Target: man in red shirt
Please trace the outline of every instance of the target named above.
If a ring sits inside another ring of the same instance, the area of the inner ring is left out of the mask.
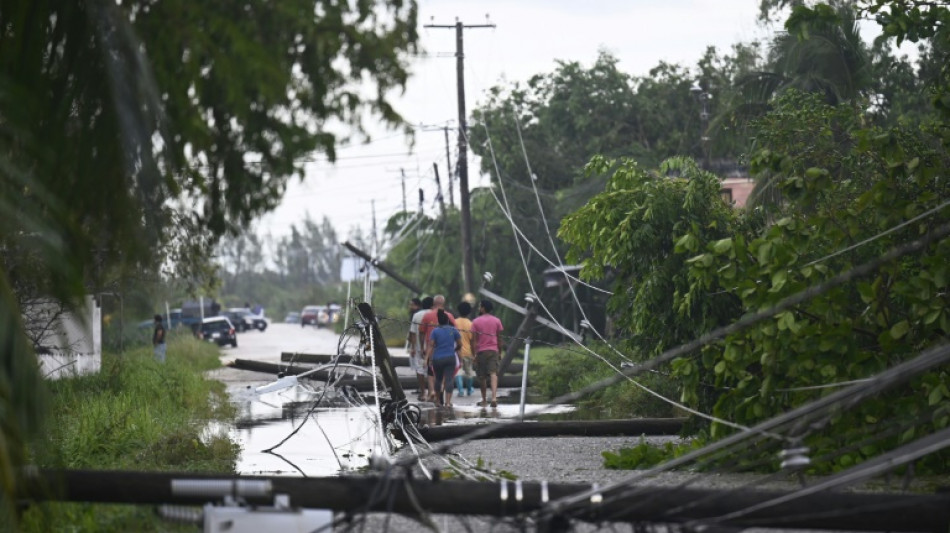
[[[497,395],[498,373],[500,361],[500,355],[503,345],[503,340],[500,335],[504,329],[500,320],[492,314],[493,306],[492,302],[488,300],[481,300],[479,310],[479,315],[472,323],[471,329],[473,334],[476,353],[475,363],[476,369],[476,375],[479,379],[482,397],[481,407],[488,405],[486,399],[486,378],[490,377],[492,396],[490,407],[497,407]]]
[[[431,341],[430,336],[431,331],[438,326],[438,310],[445,307],[445,296],[440,294],[434,296],[431,310],[423,316],[419,328],[419,337],[422,343],[423,353],[426,353],[428,346]],[[435,401],[436,397],[434,372],[430,365],[427,371],[428,383],[428,390],[430,401]],[[456,325],[454,317],[450,312],[445,311],[451,325],[455,327]]]

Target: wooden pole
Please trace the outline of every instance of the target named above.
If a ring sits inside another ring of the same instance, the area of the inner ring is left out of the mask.
[[[163,504],[200,505],[222,501],[224,496],[211,491],[202,497],[180,489],[183,481],[202,480],[213,481],[229,494],[234,492],[250,504],[272,504],[275,494],[288,495],[291,506],[326,509],[345,513],[382,512],[417,515],[417,505],[429,513],[503,517],[538,511],[544,508],[541,483],[532,481],[520,483],[521,500],[516,500],[513,482],[400,479],[388,484],[378,476],[308,478],[249,476],[217,476],[188,473],[62,470],[39,470],[27,476],[16,497],[19,501],[50,501],[150,505]],[[823,492],[798,498],[750,515],[716,524],[725,527],[747,527],[866,531],[946,531],[950,522],[950,494],[864,493]],[[791,494],[787,491],[763,491],[652,486],[634,495],[618,499],[605,494],[601,503],[589,503],[572,510],[571,518],[593,522],[603,521],[672,524],[700,521],[738,511]],[[586,484],[546,484],[549,501],[588,492],[591,486]],[[242,487],[266,489],[253,492],[243,491]],[[388,491],[381,497],[378,490],[383,485]],[[508,493],[507,501],[499,496]]]
[[[368,303],[362,302],[357,307],[364,320],[368,322],[372,338],[374,355],[383,380],[390,389],[390,395],[393,400],[399,402],[405,400],[405,394],[402,386],[390,359],[389,353],[382,335],[374,312],[372,306]]]
[[[394,280],[412,291],[413,293],[421,295],[423,291],[411,282],[403,278],[398,274],[387,264],[379,260],[374,258],[369,254],[346,241],[342,245],[361,258],[388,275]]]
[[[292,366],[253,360],[237,359],[230,366],[237,369],[268,373],[276,375],[281,373],[285,375],[297,375],[314,369],[310,367]],[[499,378],[499,388],[515,388],[520,386],[521,380],[521,375],[508,375]],[[372,381],[368,377],[349,380],[344,383],[353,386],[359,391],[372,391]],[[403,389],[414,389],[418,387],[416,377],[398,377],[399,386]],[[307,379],[322,381],[327,380],[328,372],[320,371],[306,376]]]
[[[499,365],[499,369],[498,373],[499,377],[503,376],[508,370],[514,357],[518,354],[520,348],[523,343],[523,339],[528,336],[537,319],[537,315],[532,302],[528,302],[525,311],[524,317],[514,336],[509,342],[502,360]]]
[[[312,364],[325,364],[330,363],[335,356],[331,354],[320,354],[296,352],[281,352],[281,362],[290,362]],[[397,367],[404,366],[409,366],[409,356],[392,356],[391,354],[390,358],[393,365]],[[351,363],[354,359],[349,355],[340,355],[338,358],[341,363]]]
[[[645,418],[643,419],[584,421],[513,422],[502,424],[499,429],[488,435],[476,437],[477,439],[510,438],[529,438],[571,436],[660,436],[678,435],[684,424],[685,418]],[[455,439],[466,435],[475,428],[471,425],[456,424],[418,428],[421,434],[429,443]],[[397,438],[405,440],[401,434],[394,432]]]

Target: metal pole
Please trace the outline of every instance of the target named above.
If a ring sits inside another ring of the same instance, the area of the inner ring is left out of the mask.
[[[349,322],[348,317],[351,304],[351,287],[352,279],[349,279],[347,283],[347,293],[345,311],[344,328],[348,327]]]
[[[525,346],[521,389],[520,404],[520,411],[519,416],[522,421],[524,420],[526,398],[527,380],[529,361],[529,356],[531,345],[531,338],[529,337],[525,339]]]

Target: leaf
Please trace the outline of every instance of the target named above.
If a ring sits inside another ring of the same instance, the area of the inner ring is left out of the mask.
[[[733,242],[731,238],[726,238],[715,242],[713,245],[713,251],[717,254],[723,254],[732,250],[733,246]]]
[[[770,258],[771,258],[772,246],[770,242],[764,242],[758,247],[757,252],[757,259],[760,265],[764,265],[768,263]]]
[[[779,270],[773,274],[771,279],[772,287],[769,292],[778,292],[785,285],[787,278],[787,270]]]
[[[944,395],[941,387],[934,387],[928,396],[928,405],[933,406],[938,404],[943,399]]]
[[[910,324],[906,320],[902,320],[890,328],[890,335],[893,339],[897,340],[903,337],[910,329]]]

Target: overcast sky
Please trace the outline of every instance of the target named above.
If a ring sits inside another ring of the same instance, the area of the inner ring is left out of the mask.
[[[620,69],[632,75],[644,75],[661,60],[693,66],[709,44],[727,52],[733,43],[764,39],[771,30],[756,24],[758,0],[493,0],[477,2],[454,0],[419,0],[420,24],[454,24],[456,19],[468,24],[494,23],[495,29],[471,29],[464,32],[466,101],[469,114],[482,101],[486,89],[503,82],[523,81],[535,74],[553,72],[557,60],[577,61],[590,67],[601,49],[608,51],[620,60]],[[350,228],[359,224],[367,231],[371,225],[374,199],[378,226],[402,208],[401,168],[405,171],[409,209],[418,208],[418,188],[425,189],[425,210],[431,214],[436,193],[432,164],[437,162],[444,187],[446,180],[445,141],[443,131],[418,128],[411,152],[405,136],[367,124],[374,137],[370,144],[340,147],[336,165],[318,162],[308,163],[305,181],[292,180],[281,206],[258,222],[257,232],[277,236],[289,234],[290,225],[303,219],[307,213],[318,222],[325,214],[344,238]],[[392,95],[397,109],[410,124],[435,126],[456,125],[457,101],[454,29],[420,29],[421,56],[412,60],[412,76],[404,95]],[[487,177],[478,175],[478,163],[470,156],[470,187],[487,184]],[[457,154],[455,133],[450,134],[452,164]]]

